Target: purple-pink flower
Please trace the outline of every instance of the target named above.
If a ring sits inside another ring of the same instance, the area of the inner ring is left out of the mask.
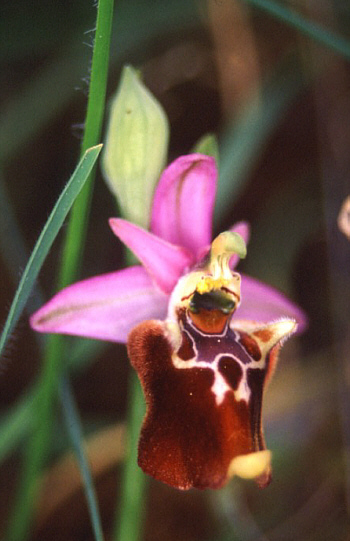
[[[214,159],[200,154],[191,154],[177,159],[166,168],[160,179],[154,195],[149,232],[123,219],[110,218],[111,229],[127,247],[132,250],[142,264],[115,272],[98,276],[73,284],[57,294],[31,317],[31,325],[36,331],[70,334],[118,342],[128,342],[129,357],[141,380],[147,403],[147,412],[140,438],[139,463],[146,472],[161,480],[179,488],[218,488],[234,473],[242,474],[241,456],[252,460],[252,474],[262,486],[270,480],[270,467],[261,427],[261,401],[264,386],[274,367],[280,345],[296,328],[295,320],[300,331],[306,326],[306,318],[300,309],[274,289],[234,270],[239,258],[235,250],[227,249],[226,237],[218,237],[212,245],[212,221],[217,179],[217,171]],[[242,221],[232,227],[231,232],[237,233],[248,243],[249,227]]]

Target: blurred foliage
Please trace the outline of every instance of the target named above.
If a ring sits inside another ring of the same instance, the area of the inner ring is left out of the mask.
[[[145,83],[163,105],[171,124],[170,158],[189,151],[206,132],[216,133],[219,141],[220,181],[215,227],[218,231],[243,218],[252,224],[248,254],[240,269],[285,291],[307,311],[310,321],[308,333],[287,345],[274,380],[267,393],[265,414],[266,438],[274,454],[274,482],[263,492],[252,483],[235,480],[223,491],[181,493],[152,481],[145,506],[145,540],[232,541],[282,540],[319,541],[348,539],[350,504],[350,468],[349,371],[350,243],[337,227],[337,215],[350,189],[350,69],[343,56],[298,29],[289,17],[277,18],[263,7],[264,1],[214,0],[205,1],[119,0],[115,5],[108,90],[108,99],[114,94],[124,62],[141,69]],[[77,162],[86,106],[86,95],[96,10],[92,2],[56,2],[39,0],[36,4],[21,1],[4,3],[0,25],[4,45],[0,57],[0,98],[1,262],[0,299],[4,323],[24,264],[24,252],[31,250],[53,206]],[[111,536],[118,493],[124,440],[117,438],[114,424],[125,419],[128,366],[124,348],[74,340],[69,345],[71,364],[80,368],[73,374],[73,388],[87,441],[106,540]],[[22,452],[30,432],[36,379],[40,366],[40,347],[25,318],[21,319],[6,349],[0,374],[2,419],[0,429],[7,437],[1,443],[0,535],[11,511]],[[51,451],[43,479],[51,482],[49,493],[37,501],[37,514],[31,540],[94,539],[81,487],[75,483],[76,467],[67,460],[69,442],[57,410]],[[107,219],[115,213],[113,201],[98,171],[82,272],[85,277],[119,268],[123,264],[121,248],[108,230]],[[292,12],[322,37],[322,30],[349,49],[350,7],[342,1],[290,2],[265,2]],[[55,242],[39,278],[43,296],[49,297],[54,290],[61,245]],[[58,486],[63,478],[67,492]]]

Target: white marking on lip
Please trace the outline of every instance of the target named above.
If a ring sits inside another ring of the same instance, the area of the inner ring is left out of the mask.
[[[227,392],[232,391],[231,387],[227,384],[224,378],[217,369],[217,366],[216,369],[213,369],[214,373],[214,382],[210,390],[214,393],[216,402],[217,406],[221,405]]]
[[[236,357],[231,354],[225,354],[225,353],[217,356],[214,361],[217,369],[216,371],[216,375],[221,377],[224,381],[229,391],[233,392],[235,400],[238,402],[244,400],[248,404],[251,395],[251,391],[248,385],[247,378],[247,369],[249,365],[244,364]],[[218,367],[221,357],[229,357],[233,360],[238,363],[242,370],[242,375],[239,382],[238,388],[235,390],[227,384],[224,378],[218,370]],[[224,400],[225,394],[217,394],[215,391],[215,382],[212,387],[212,391],[216,394],[216,401],[219,406]]]
[[[250,365],[246,365],[242,363],[235,357],[231,354],[223,353],[218,355],[217,355],[213,362],[200,361],[196,361],[196,357],[186,361],[173,354],[172,359],[173,365],[178,369],[207,368],[211,369],[214,374],[214,382],[211,389],[215,396],[216,403],[218,406],[222,404],[227,392],[233,392],[236,402],[243,400],[248,404],[251,395],[251,391],[247,381],[247,371],[248,367],[257,368],[255,364]],[[230,357],[234,361],[238,363],[242,370],[242,375],[237,389],[235,390],[230,387],[223,376],[219,371],[219,362],[222,357]]]
[[[178,369],[204,368],[211,369],[214,373],[214,381],[211,390],[215,396],[216,406],[220,406],[223,402],[227,392],[233,392],[236,402],[243,400],[248,404],[251,396],[251,390],[248,384],[247,373],[247,369],[264,369],[266,365],[266,357],[263,356],[259,361],[253,359],[248,363],[244,363],[238,358],[231,353],[223,352],[217,355],[213,361],[197,361],[198,355],[198,350],[195,341],[189,332],[180,324],[181,331],[187,335],[191,342],[194,351],[194,355],[191,359],[185,360],[181,359],[175,352],[172,356],[173,366]],[[238,386],[236,390],[232,389],[226,381],[224,377],[219,371],[219,363],[222,357],[230,358],[238,364],[243,372]],[[233,331],[236,339],[236,343],[240,345],[243,350],[246,351],[244,347],[239,343],[237,333]],[[222,334],[210,336],[220,342],[219,336],[223,336]],[[196,328],[196,332],[202,333]]]

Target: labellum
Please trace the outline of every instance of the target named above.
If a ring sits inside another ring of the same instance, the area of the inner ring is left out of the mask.
[[[271,479],[270,453],[266,449],[261,423],[262,403],[264,389],[276,363],[278,351],[283,341],[296,330],[295,320],[285,319],[265,325],[249,321],[241,321],[233,316],[241,301],[240,288],[241,279],[239,273],[231,271],[229,264],[232,255],[246,256],[244,241],[235,233],[225,232],[213,241],[209,255],[195,268],[180,279],[170,298],[168,316],[165,321],[155,320],[145,321],[132,330],[128,339],[128,351],[131,362],[138,374],[144,391],[147,407],[139,444],[139,465],[148,474],[179,489],[200,488],[221,488],[233,474],[255,479],[260,487],[267,486]]]

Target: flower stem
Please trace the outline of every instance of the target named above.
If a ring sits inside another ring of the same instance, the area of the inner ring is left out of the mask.
[[[36,404],[33,432],[25,451],[24,463],[17,496],[9,526],[7,538],[13,541],[23,541],[29,536],[31,523],[37,494],[37,483],[49,451],[58,382],[64,369],[64,361],[65,340],[59,336],[51,336],[48,341],[41,373],[39,377],[39,390]],[[100,139],[104,112],[108,67],[109,51],[114,0],[99,0],[98,6],[95,39],[93,53],[89,94],[84,136],[81,151],[81,155],[88,148],[97,144]],[[62,287],[73,281],[77,275],[84,245],[92,192],[94,171],[75,203],[69,223],[59,272],[58,285]]]
[[[120,492],[117,520],[115,525],[113,537],[114,541],[138,541],[141,537],[143,520],[145,509],[145,495],[147,483],[147,478],[137,464],[137,446],[141,424],[145,409],[142,390],[136,374],[133,371],[130,375],[129,385],[128,426],[128,450],[125,462]]]

